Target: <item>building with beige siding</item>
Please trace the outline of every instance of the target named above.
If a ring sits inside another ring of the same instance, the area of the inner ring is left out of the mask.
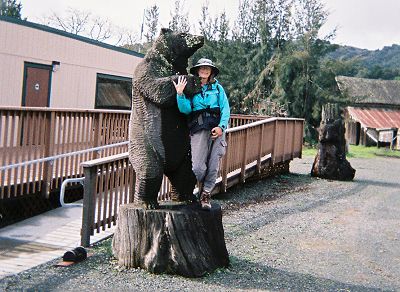
[[[135,67],[144,56],[140,53],[103,43],[38,24],[13,18],[0,16],[0,106],[17,106],[90,109],[126,109],[130,107],[132,75]]]

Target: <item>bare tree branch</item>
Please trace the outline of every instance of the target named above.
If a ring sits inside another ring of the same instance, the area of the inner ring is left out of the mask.
[[[85,30],[90,20],[90,13],[71,8],[68,8],[67,15],[63,17],[54,12],[46,19],[45,17],[46,24],[60,29],[74,34],[82,34]]]
[[[95,18],[91,27],[90,32],[89,34],[91,38],[99,41],[103,41],[108,39],[112,37],[112,25],[108,19],[96,18]]]
[[[88,37],[98,41],[104,41],[112,38],[115,28],[109,20],[107,19],[96,16],[94,16],[89,12],[76,9],[72,8],[68,8],[65,14],[60,15],[54,12],[49,16],[42,18],[42,23],[65,31],[71,33]],[[118,34],[118,43],[121,41],[122,37]]]

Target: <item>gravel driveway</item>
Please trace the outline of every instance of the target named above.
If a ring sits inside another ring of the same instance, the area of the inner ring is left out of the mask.
[[[0,291],[28,290],[41,291],[177,291],[266,291],[270,290],[321,291],[380,291],[385,290],[400,291],[400,159],[379,157],[372,159],[350,159],[350,163],[357,170],[355,180],[351,182],[330,181],[309,177],[313,158],[295,159],[290,166],[291,174],[249,183],[231,190],[217,199],[224,209],[223,220],[227,247],[232,265],[227,269],[221,269],[200,279],[188,279],[177,276],[150,274],[140,269],[124,270],[117,266],[110,252],[110,239],[89,251],[95,254],[82,263],[64,268],[54,266],[57,260],[0,281]]]

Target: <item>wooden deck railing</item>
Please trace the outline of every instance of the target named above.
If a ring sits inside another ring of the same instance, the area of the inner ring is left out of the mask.
[[[126,152],[127,145],[109,148],[102,150],[70,155],[52,160],[35,162],[24,165],[24,162],[37,160],[62,154],[75,152],[95,147],[123,142],[128,140],[128,132],[130,111],[58,109],[18,107],[0,107],[0,200],[17,197],[33,193],[41,193],[46,197],[52,190],[60,188],[63,179],[79,177],[83,176],[82,162],[108,156]],[[259,116],[246,116],[232,115],[231,126],[236,126],[261,119]]]
[[[73,110],[40,108],[8,108],[0,108],[0,167],[8,166],[52,156],[120,142],[127,140],[129,117],[130,112],[89,110]],[[83,172],[80,163],[84,161],[107,156],[127,151],[127,145],[119,147],[109,148],[103,151],[68,156],[54,161],[41,162],[0,170],[0,199],[15,197],[30,193],[41,192],[46,195],[52,190],[59,187],[63,179],[82,176]]]
[[[251,176],[268,171],[274,167],[278,168],[283,164],[287,165],[295,157],[301,158],[304,120],[287,118],[260,118],[249,119],[245,117],[235,116],[233,122],[242,125],[226,130],[227,151],[221,162],[220,174],[214,192],[224,192],[234,184],[241,183]],[[83,163],[85,179],[84,188],[84,203],[82,227],[82,246],[88,246],[90,242],[90,235],[115,225],[118,213],[119,205],[133,202],[133,188],[135,181],[135,175],[128,159],[128,153],[120,154]],[[158,197],[160,201],[168,199],[168,193],[171,187],[165,176]],[[257,120],[249,124],[245,122]]]

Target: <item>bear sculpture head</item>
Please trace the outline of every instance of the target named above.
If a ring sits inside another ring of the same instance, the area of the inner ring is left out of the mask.
[[[204,42],[204,36],[198,36],[187,33],[175,32],[167,28],[162,28],[160,35],[156,40],[152,47],[152,51],[164,57],[168,63],[172,65],[177,74],[183,75],[187,74],[186,68],[188,67],[188,60],[197,50],[203,46]]]

